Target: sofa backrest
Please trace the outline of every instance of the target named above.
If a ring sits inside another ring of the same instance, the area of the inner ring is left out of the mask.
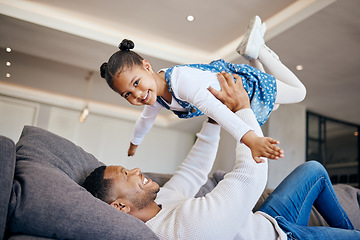
[[[8,228],[11,233],[18,233],[56,239],[158,239],[155,235],[143,222],[136,218],[119,211],[107,204],[94,197],[81,186],[87,175],[97,167],[103,164],[92,155],[70,141],[43,129],[26,125],[16,146],[16,166],[8,217]]]

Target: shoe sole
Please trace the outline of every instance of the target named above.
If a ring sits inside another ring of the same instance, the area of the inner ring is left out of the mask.
[[[260,27],[261,23],[261,21],[260,17],[256,16],[251,19],[243,38],[241,42],[237,48],[236,47],[236,51],[246,59],[248,60],[252,59],[246,54],[248,51],[248,43],[252,43],[254,40],[254,33],[253,29],[257,27]]]

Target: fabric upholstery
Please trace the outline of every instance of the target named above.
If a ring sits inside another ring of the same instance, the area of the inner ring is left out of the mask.
[[[87,175],[95,168],[103,164],[90,154],[66,139],[42,129],[36,127],[26,126],[23,131],[19,141],[16,145],[17,150],[15,175],[9,212],[9,230],[14,233],[57,239],[158,239],[152,231],[141,221],[127,214],[123,213],[94,197],[78,184],[83,183]]]
[[[360,229],[360,189],[344,184],[335,184],[334,187],[336,193],[339,199],[339,201],[341,205],[342,206],[349,217],[353,224],[356,229]]]
[[[15,162],[16,158],[15,153],[15,146],[14,142],[10,139],[0,135],[0,184],[1,188],[0,201],[0,240],[5,236],[6,221],[8,212],[8,208],[10,197],[12,187],[15,168]]]

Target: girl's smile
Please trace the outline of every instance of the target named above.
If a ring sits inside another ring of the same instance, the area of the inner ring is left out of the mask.
[[[146,94],[147,95],[143,98],[145,99],[142,99],[142,101],[145,105],[146,103],[150,98],[150,92],[149,90]]]

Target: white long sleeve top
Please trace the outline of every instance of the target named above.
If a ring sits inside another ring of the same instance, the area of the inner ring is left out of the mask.
[[[260,212],[253,213],[252,210],[264,190],[267,179],[267,163],[257,164],[252,158],[250,149],[240,142],[236,149],[236,160],[234,169],[226,175],[210,193],[203,197],[193,198],[198,190],[207,181],[207,175],[211,169],[216,155],[219,139],[220,126],[204,123],[202,130],[197,134],[198,138],[187,157],[172,177],[161,189],[155,201],[162,206],[162,210],[146,223],[156,234],[159,238],[168,240],[179,239],[193,240],[230,239],[244,239],[249,240],[274,239],[283,240],[287,239],[286,235],[279,227],[275,219],[264,213]],[[256,130],[257,134],[262,136],[261,130],[252,111],[248,108],[235,113]]]
[[[176,98],[191,103],[204,113],[207,116],[212,118],[228,132],[239,142],[245,133],[252,129],[243,120],[239,118],[223,104],[210,93],[207,88],[211,85],[215,90],[220,90],[220,85],[216,75],[216,73],[185,66],[178,66],[172,70],[171,80],[172,90]],[[150,130],[158,114],[162,107],[162,105],[157,102],[152,105],[146,105],[141,115],[136,122],[132,136],[130,141],[135,145],[139,145],[148,131]],[[171,110],[185,111],[176,101],[173,97],[170,105],[169,106]]]

